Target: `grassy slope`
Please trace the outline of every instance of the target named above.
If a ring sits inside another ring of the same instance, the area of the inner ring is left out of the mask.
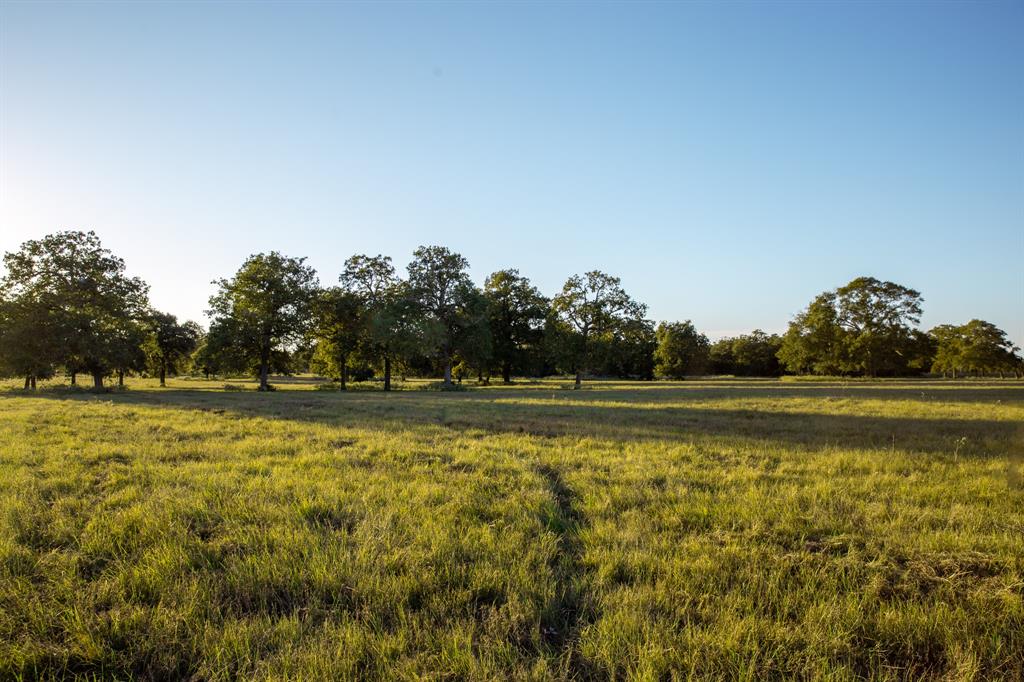
[[[594,385],[574,393],[553,382],[452,394],[414,391],[329,393],[295,389],[266,395],[220,391],[221,383],[176,381],[164,391],[140,381],[125,392],[99,396],[53,391],[29,397],[14,389],[0,393],[0,678],[81,675],[179,679],[424,677],[460,679],[654,679],[676,676],[747,678],[1020,679],[1024,676],[1024,386],[1010,382],[794,383],[738,381]]]

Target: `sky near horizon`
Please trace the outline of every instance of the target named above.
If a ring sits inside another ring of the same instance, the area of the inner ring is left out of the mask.
[[[0,4],[0,252],[59,229],[91,229],[149,285],[155,307],[202,322],[214,279],[231,275],[249,254],[270,250],[309,258],[324,284],[334,284],[346,258],[355,253],[390,254],[401,271],[419,244],[442,244],[466,256],[478,284],[493,270],[515,267],[551,296],[571,274],[598,268],[615,275],[655,320],[690,319],[712,338],[762,329],[779,332],[815,295],[866,274],[921,290],[925,301],[922,328],[979,318],[994,322],[1024,346],[1024,2],[844,3],[101,3],[19,3],[2,0]]]

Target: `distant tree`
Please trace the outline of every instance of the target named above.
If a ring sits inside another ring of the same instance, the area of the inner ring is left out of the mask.
[[[775,334],[770,335],[758,329],[748,334],[724,338],[712,343],[709,352],[709,361],[713,374],[730,374],[738,376],[760,376],[765,377],[778,376],[781,372],[781,366],[777,357],[783,342],[782,338]]]
[[[288,354],[288,374],[299,374],[308,373],[313,371],[314,358],[319,344],[315,340],[315,339],[307,339],[297,344]]]
[[[226,318],[212,322],[207,332],[200,341],[192,355],[193,369],[209,379],[213,376],[227,374],[257,373],[258,369],[251,356],[236,351],[235,345],[239,335],[244,331],[232,319]],[[246,345],[254,343],[251,339]]]
[[[741,335],[732,340],[732,350],[735,374],[746,376],[760,376],[764,377],[777,376],[782,372],[777,356],[782,343],[781,337],[777,335],[770,335],[761,330],[757,329],[747,335]]]
[[[918,329],[911,330],[909,337],[904,343],[900,350],[900,357],[903,364],[897,373],[909,375],[920,375],[931,371],[936,349],[935,340],[925,332]]]
[[[521,364],[526,353],[536,349],[541,342],[548,302],[530,282],[515,269],[507,269],[492,273],[485,282],[484,292],[489,306],[489,323],[493,357],[500,368],[503,383],[510,384],[513,367]]]
[[[963,372],[966,363],[965,358],[966,342],[961,325],[943,324],[932,329],[929,333],[936,345],[936,350],[932,365],[932,372],[940,372],[945,376],[947,372],[951,373],[953,379],[957,378],[957,372]]]
[[[656,332],[657,346],[654,356],[656,374],[673,379],[680,379],[705,372],[709,362],[710,343],[705,335],[697,331],[691,321],[673,323],[663,322],[659,324]]]
[[[35,316],[41,331],[51,335],[56,354],[72,373],[82,369],[92,374],[95,388],[103,388],[103,377],[119,364],[122,350],[120,343],[124,330],[143,318],[147,307],[147,285],[139,279],[126,276],[124,262],[102,246],[95,232],[67,231],[49,235],[41,239],[25,242],[18,251],[3,256],[7,272],[2,285],[7,300],[31,301],[47,314]]]
[[[657,346],[657,338],[654,323],[648,319],[638,318],[628,320],[593,339],[588,362],[588,370],[599,375],[622,378],[651,380],[654,376],[654,356]]]
[[[982,374],[998,374],[1002,376],[1008,372],[1012,372],[1017,360],[1016,352],[1020,350],[1008,338],[1006,332],[991,323],[977,319],[973,319],[964,326],[966,364],[969,370]]]
[[[562,290],[552,301],[553,308],[560,318],[572,331],[573,339],[572,352],[575,369],[575,389],[580,389],[584,370],[589,369],[597,341],[624,328],[629,322],[642,320],[646,311],[646,307],[630,298],[622,288],[619,279],[599,271],[591,271],[582,276],[575,275],[566,282]]]
[[[844,329],[840,326],[836,306],[836,296],[834,292],[826,292],[815,298],[806,310],[800,312],[790,324],[779,351],[779,359],[789,371],[800,374],[810,373],[814,374],[833,375],[842,373],[842,369],[847,363],[846,357],[848,341]]]
[[[397,276],[390,257],[381,255],[371,256],[358,254],[349,258],[339,279],[343,288],[359,298],[364,309],[365,334],[362,348],[369,361],[383,365],[384,391],[390,391],[392,383],[392,365],[397,356],[410,349],[420,337],[420,332],[415,327],[414,305],[408,288]]]
[[[459,358],[464,362],[466,367],[476,371],[479,383],[489,383],[490,371],[493,360],[493,340],[490,324],[490,302],[482,291],[474,287],[466,292],[462,307],[462,323],[459,325],[455,339],[455,345]]]
[[[290,258],[274,252],[249,256],[233,278],[215,281],[219,291],[210,299],[211,336],[230,345],[238,357],[256,366],[259,380],[259,391],[269,390],[269,374],[274,354],[285,352],[288,346],[299,341],[307,331],[310,321],[310,304],[318,288],[315,270],[304,264],[305,258]]]
[[[148,337],[147,322],[132,320],[121,325],[111,333],[112,351],[111,369],[117,374],[118,385],[123,387],[125,373],[143,371],[146,367],[148,359],[145,347]]]
[[[207,379],[216,374],[218,370],[218,365],[210,352],[209,340],[209,333],[204,333],[198,343],[190,358],[192,371],[195,373],[201,374]]]
[[[319,292],[312,303],[314,322],[312,333],[319,340],[318,349],[328,359],[331,366],[340,378],[339,389],[347,390],[349,359],[357,352],[367,333],[366,319],[367,312],[360,297],[339,287],[332,287]]]
[[[853,373],[869,376],[903,374],[919,371],[927,364],[927,339],[913,328],[919,322],[922,298],[919,292],[897,284],[868,277],[860,277],[834,291],[821,294],[793,320],[783,341],[779,357],[790,371],[822,374]]]
[[[1005,332],[989,322],[974,319],[963,325],[941,325],[931,330],[929,334],[935,345],[935,355],[931,370],[945,374],[949,371],[954,379],[959,374],[975,373],[980,375],[995,374],[1002,376],[1008,373],[1017,374],[1020,360],[1017,354],[1018,349],[1008,338]]]
[[[371,320],[370,337],[381,345],[384,365],[384,390],[390,390],[393,371],[400,371],[403,377],[424,361],[426,355],[433,352],[437,344],[437,326],[422,314],[422,309],[408,282],[399,282]]]
[[[575,330],[569,323],[562,319],[551,306],[545,316],[544,329],[540,346],[541,356],[541,365],[539,374],[543,375],[560,374],[576,374],[578,341]]]
[[[194,322],[179,323],[176,317],[172,314],[155,311],[148,318],[148,337],[145,341],[144,346],[149,366],[152,372],[158,376],[161,388],[166,386],[166,376],[169,372],[176,375],[182,362],[191,356],[197,346],[202,335],[202,329]]]
[[[474,293],[475,289],[467,273],[468,261],[460,255],[440,246],[422,246],[414,252],[414,259],[408,266],[410,292],[423,314],[425,323],[424,332],[430,346],[434,347],[443,365],[444,384],[451,387],[453,362],[459,340],[466,327],[477,322],[469,312],[467,307],[476,300]]]
[[[339,278],[344,289],[360,297],[371,309],[385,301],[399,282],[390,257],[381,255],[371,256],[360,254],[355,254],[345,261],[345,268]]]
[[[51,377],[60,360],[57,333],[52,327],[54,320],[46,306],[24,295],[16,298],[0,298],[0,375],[23,377],[25,389],[35,389],[37,380]]]
[[[719,375],[735,375],[735,359],[733,353],[733,338],[727,337],[718,340],[712,343],[709,348],[709,363],[712,374]]]
[[[877,376],[880,372],[897,373],[904,369],[907,361],[905,351],[912,343],[912,329],[920,320],[922,298],[919,292],[897,284],[868,277],[861,277],[836,290],[836,303],[838,322],[847,334],[850,363],[852,367],[868,376]]]

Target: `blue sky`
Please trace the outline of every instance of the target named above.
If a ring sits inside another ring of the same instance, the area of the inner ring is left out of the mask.
[[[356,252],[389,254],[403,267],[418,244],[444,244],[468,257],[478,283],[493,269],[516,267],[550,295],[572,274],[597,268],[620,276],[627,291],[648,304],[652,319],[691,319],[712,337],[760,328],[778,332],[816,294],[865,274],[915,287],[925,297],[924,327],[978,317],[994,322],[1024,346],[1024,3],[633,3],[121,4],[0,3],[0,251],[58,229],[92,229],[150,285],[155,306],[202,322],[212,279],[232,274],[248,254],[271,249],[309,258],[327,284],[335,281],[345,258]]]

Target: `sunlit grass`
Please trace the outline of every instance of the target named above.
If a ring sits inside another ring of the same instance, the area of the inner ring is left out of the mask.
[[[563,390],[567,382],[547,381],[447,394],[420,390],[325,392],[315,380],[281,383],[279,392],[224,391],[225,381],[174,379],[166,390],[135,380],[123,391],[97,395],[55,387],[26,395],[11,383],[0,395],[0,678],[84,676],[217,679],[432,678],[466,679],[859,678],[886,679],[1021,679],[1024,675],[1024,386],[1014,382],[785,382],[752,380],[663,383],[595,382],[581,392]]]

